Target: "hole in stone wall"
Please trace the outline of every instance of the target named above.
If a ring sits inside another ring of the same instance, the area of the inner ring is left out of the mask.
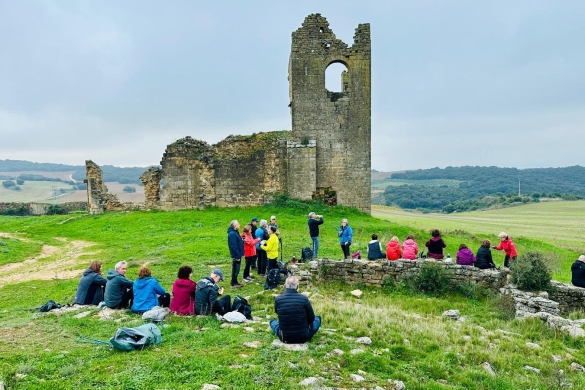
[[[322,27],[320,27],[319,30],[320,33],[324,33],[324,28]]]
[[[341,63],[332,63],[326,68],[325,73],[325,87],[328,91],[333,92],[346,92],[348,88],[343,85],[342,74],[343,71],[347,71],[347,67]]]

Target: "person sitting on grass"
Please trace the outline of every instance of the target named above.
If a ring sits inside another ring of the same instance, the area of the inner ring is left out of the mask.
[[[368,260],[376,260],[383,259],[386,257],[383,250],[382,245],[378,239],[378,238],[377,234],[372,234],[371,237],[372,240],[368,243],[367,251],[368,253],[368,257],[367,255]]]
[[[133,312],[140,314],[150,310],[156,306],[163,307],[169,307],[170,301],[170,296],[159,283],[157,279],[153,278],[151,271],[148,267],[143,266],[139,269],[138,278],[134,283],[133,288],[134,300],[131,308]]]
[[[415,260],[417,256],[418,252],[418,246],[414,240],[414,235],[410,234],[409,234],[404,242],[402,246],[402,258],[410,260]]]
[[[197,282],[197,286],[195,304],[195,311],[197,315],[210,315],[215,313],[223,315],[231,311],[231,299],[230,295],[226,295],[218,300],[218,296],[223,294],[223,288],[220,289],[218,285],[219,281],[224,281],[224,277],[223,272],[219,269],[214,269],[209,277],[205,277]]]
[[[104,288],[108,282],[102,275],[102,263],[98,261],[92,261],[89,268],[83,271],[74,299],[74,303],[82,305],[97,305],[103,300],[104,294]]]
[[[133,292],[132,290],[133,282],[125,277],[127,270],[127,262],[121,261],[116,264],[114,270],[110,269],[107,274],[107,282],[104,295],[104,300],[105,306],[114,309],[124,309],[129,307],[133,298]]]
[[[195,299],[196,283],[191,280],[192,268],[188,266],[181,266],[177,275],[178,279],[174,283],[172,287],[172,293],[173,295],[170,306],[171,311],[179,315],[193,315],[195,312]]]
[[[275,335],[284,343],[294,343],[292,344],[304,343],[310,340],[318,330],[321,325],[321,316],[315,316],[311,303],[308,298],[298,292],[299,282],[295,276],[289,276],[285,282],[285,291],[280,295],[276,297],[274,305],[278,320],[270,320],[270,326]]]
[[[446,246],[445,242],[441,238],[439,230],[433,229],[431,232],[432,238],[427,241],[425,245],[428,249],[428,257],[439,260],[444,259],[443,250]]]
[[[400,245],[399,240],[397,236],[393,236],[387,244],[386,247],[386,256],[388,260],[397,260],[401,258],[402,252]]]
[[[484,240],[478,250],[476,254],[476,261],[474,264],[475,267],[482,269],[495,269],[496,267],[494,263],[492,258],[492,254],[490,248],[491,244],[490,240]]]
[[[463,265],[473,265],[473,263],[477,261],[476,260],[475,256],[472,251],[468,248],[466,244],[460,244],[459,249],[459,250],[456,255],[456,264]]]
[[[585,255],[580,255],[578,259],[573,263],[571,267],[572,277],[572,284],[579,287],[585,287]]]
[[[491,248],[498,250],[505,250],[504,268],[509,268],[510,264],[510,260],[515,260],[518,254],[513,241],[511,237],[508,236],[505,232],[501,232],[498,236],[500,240],[500,246],[494,246]]]

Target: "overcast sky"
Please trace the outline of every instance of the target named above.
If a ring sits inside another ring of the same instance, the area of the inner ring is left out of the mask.
[[[510,167],[556,167],[585,164],[585,0],[542,1],[286,1],[82,1],[0,0],[0,158],[81,165],[89,158],[101,165],[144,166],[159,164],[167,144],[188,135],[214,144],[229,135],[290,129],[287,71],[292,32],[300,27],[306,15],[319,12],[327,18],[336,36],[351,45],[358,23],[371,23],[372,47],[372,169],[391,170],[471,165]],[[339,86],[340,69],[328,68],[327,85]]]

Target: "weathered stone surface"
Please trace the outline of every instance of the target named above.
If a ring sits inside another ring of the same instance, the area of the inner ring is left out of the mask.
[[[522,368],[527,371],[531,371],[536,373],[540,373],[540,369],[527,365],[526,365]]]
[[[356,289],[350,292],[351,295],[356,297],[360,299],[363,294],[362,290]]]
[[[274,339],[271,345],[274,347],[282,348],[287,350],[294,351],[307,351],[308,349],[308,343],[296,344],[290,344],[281,342],[279,339]]]
[[[360,337],[356,339],[356,341],[358,344],[371,345],[372,345],[372,340],[368,337]]]
[[[575,362],[574,362],[570,364],[571,371],[572,370],[581,372],[585,372],[585,367]]]
[[[250,341],[252,342],[247,342],[243,343],[244,346],[255,349],[259,347],[262,344],[258,341]]]
[[[141,175],[140,179],[144,186],[145,202],[145,207],[147,208],[156,207],[160,199],[160,185],[162,174],[160,167],[151,167]]]
[[[496,376],[496,374],[489,362],[484,362],[482,365],[482,366],[487,373],[492,376]]]
[[[309,377],[307,378],[306,378],[300,382],[299,383],[300,386],[306,386],[304,387],[311,386],[317,386],[320,384],[320,380],[318,378],[314,377]]]
[[[86,160],[86,179],[83,181],[87,184],[88,206],[88,210],[90,214],[97,214],[102,213],[105,211],[120,211],[134,209],[139,207],[129,204],[125,204],[121,203],[116,195],[108,193],[108,189],[103,180],[103,173],[100,167],[91,160]]]
[[[361,382],[365,381],[365,378],[363,376],[355,374],[350,374],[351,379],[355,382]]]
[[[221,387],[213,384],[204,384],[201,389],[202,390],[210,390],[221,389]]]
[[[459,319],[460,315],[460,314],[459,310],[451,309],[453,310],[448,310],[444,312],[443,312],[442,316],[450,318],[454,320],[455,320]]]

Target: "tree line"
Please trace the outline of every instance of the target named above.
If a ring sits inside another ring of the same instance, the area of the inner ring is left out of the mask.
[[[392,174],[391,180],[407,180],[412,183],[399,186],[388,186],[384,193],[386,205],[409,209],[447,212],[475,210],[518,203],[538,202],[543,198],[555,198],[567,200],[583,199],[585,195],[585,167],[577,166],[562,168],[544,168],[526,169],[464,166],[458,167],[436,168],[403,172]],[[442,179],[459,181],[458,186],[436,185],[426,185],[424,181]]]

